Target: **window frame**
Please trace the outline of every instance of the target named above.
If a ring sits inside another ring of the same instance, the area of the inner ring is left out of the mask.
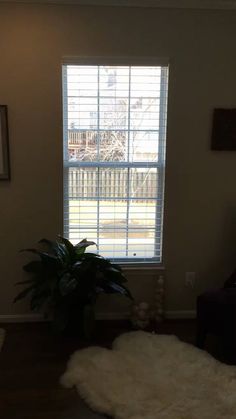
[[[65,237],[69,237],[69,223],[65,223],[65,209],[69,214],[69,200],[65,198],[65,184],[68,185],[69,177],[69,167],[96,167],[100,168],[105,167],[124,168],[153,167],[158,169],[158,180],[157,184],[158,192],[155,201],[161,200],[162,204],[156,207],[156,215],[155,232],[160,233],[160,242],[158,245],[160,256],[156,256],[148,258],[111,258],[114,263],[118,263],[127,266],[163,266],[163,225],[165,197],[165,171],[167,124],[168,119],[167,115],[169,82],[169,60],[165,58],[143,57],[64,57],[62,63],[62,71],[63,89],[62,93],[63,101],[63,189],[63,229]],[[160,94],[159,117],[160,122],[164,114],[165,124],[159,124],[159,137],[165,140],[158,142],[158,162],[90,162],[79,162],[75,161],[71,162],[64,157],[68,155],[68,124],[64,124],[65,117],[68,113],[67,100],[67,84],[65,74],[68,65],[89,66],[144,66],[142,67],[155,66],[161,66],[161,91],[167,89],[167,93]],[[159,220],[160,227],[157,231],[157,220]],[[157,239],[156,233],[155,240]]]

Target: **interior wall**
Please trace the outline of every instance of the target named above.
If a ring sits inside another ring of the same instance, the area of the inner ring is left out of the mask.
[[[134,56],[167,57],[170,63],[165,214],[164,227],[164,263],[166,270],[166,310],[191,310],[195,308],[196,295],[208,287],[220,285],[235,266],[236,201],[235,186],[235,171],[236,153],[210,151],[210,143],[212,112],[214,107],[236,107],[236,57],[235,50],[236,28],[236,13],[232,11],[189,10],[68,6],[58,5],[0,4],[0,104],[8,104],[10,140],[11,181],[0,181],[0,215],[1,271],[0,278],[0,315],[24,313],[29,309],[26,301],[13,306],[12,301],[17,291],[14,283],[23,278],[22,265],[26,257],[19,253],[20,249],[33,246],[42,237],[53,238],[62,231],[62,131],[61,64],[63,56]],[[131,287],[137,299],[152,299],[157,271],[137,271],[127,273],[131,280]],[[196,271],[196,285],[194,289],[185,288],[185,271]]]

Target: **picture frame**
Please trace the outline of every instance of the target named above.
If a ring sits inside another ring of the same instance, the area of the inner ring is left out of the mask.
[[[9,141],[8,122],[8,118],[7,105],[0,105],[0,180],[10,180],[10,168],[9,149]]]
[[[211,149],[218,151],[236,151],[236,108],[215,108],[213,112],[212,134],[211,141]]]

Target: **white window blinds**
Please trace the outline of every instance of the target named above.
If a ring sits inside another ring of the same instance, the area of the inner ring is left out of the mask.
[[[165,151],[167,107],[168,68],[164,66],[63,65],[64,143],[64,234],[74,243],[86,238],[97,243],[99,253],[113,260],[161,262],[164,186]]]

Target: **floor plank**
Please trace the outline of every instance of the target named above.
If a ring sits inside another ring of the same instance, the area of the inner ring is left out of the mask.
[[[70,390],[62,388],[59,383],[59,378],[64,372],[68,358],[76,350],[94,344],[109,347],[116,336],[131,329],[128,322],[105,322],[99,321],[92,343],[75,337],[56,336],[51,331],[48,323],[9,324],[1,325],[6,331],[6,338],[0,356],[0,417],[4,419],[100,419],[104,417],[91,411],[80,398],[75,389]],[[193,343],[195,338],[195,321],[168,321],[156,327],[152,326],[150,330],[155,329],[160,333],[175,334],[186,342]]]

